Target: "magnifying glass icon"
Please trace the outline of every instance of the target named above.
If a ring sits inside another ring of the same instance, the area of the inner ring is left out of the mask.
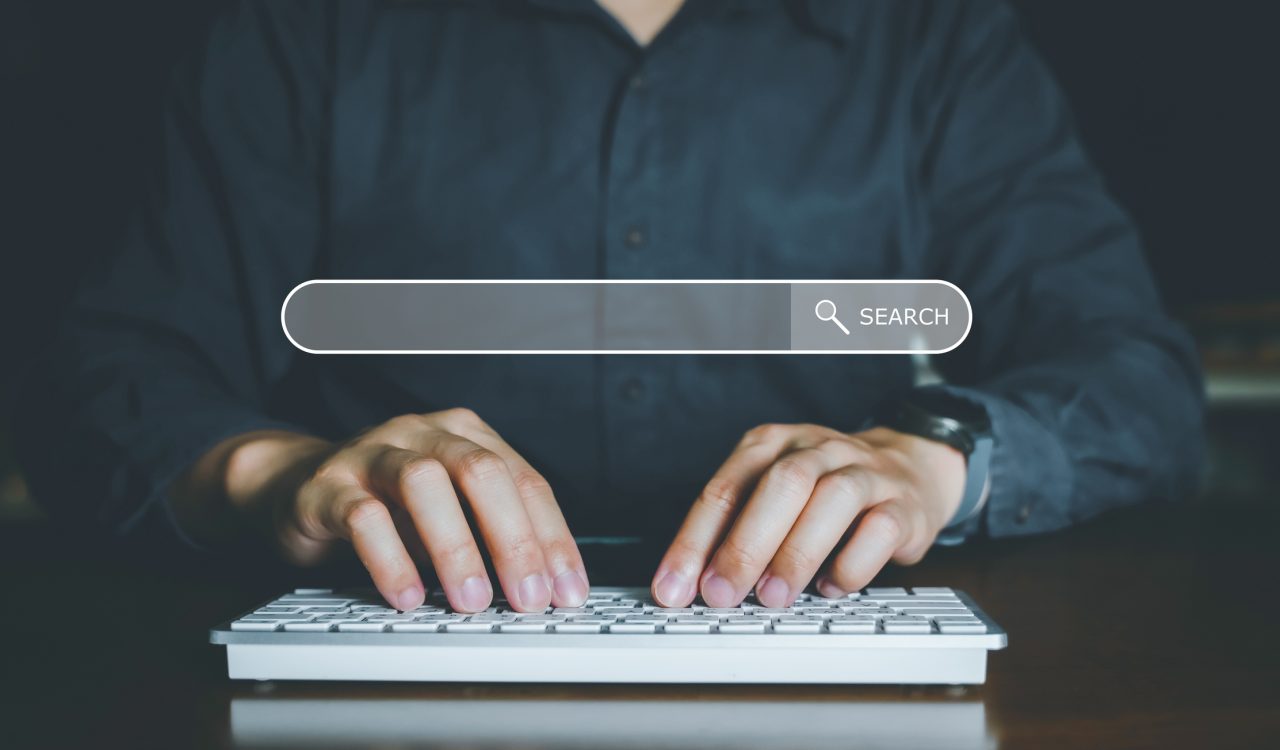
[[[837,313],[837,308],[834,302],[828,299],[824,299],[819,301],[815,307],[815,315],[820,321],[829,322],[834,322],[846,336],[851,334],[848,328],[836,317]],[[824,309],[829,306],[829,313],[824,315]]]

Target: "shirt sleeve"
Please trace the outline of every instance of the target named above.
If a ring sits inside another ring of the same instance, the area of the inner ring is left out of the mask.
[[[952,392],[983,403],[991,419],[995,439],[984,525],[991,536],[1049,531],[1149,497],[1173,498],[1193,488],[1202,462],[1203,385],[1190,337],[1163,313],[1132,222],[1112,200],[1076,138],[1069,112],[1052,78],[1021,37],[1013,13],[1001,3],[929,4],[939,13],[916,81],[913,126],[918,134],[918,185],[928,209],[925,251],[928,272],[958,284],[973,302],[974,322],[968,341],[938,361]]]
[[[292,352],[279,327],[279,306],[292,285],[306,278],[317,258],[322,210],[320,169],[324,147],[322,34],[313,15],[280,3],[239,6],[215,24],[204,50],[177,70],[164,110],[162,147],[123,242],[86,274],[59,334],[26,377],[23,400],[15,410],[22,462],[35,496],[56,515],[126,533],[152,518],[172,481],[199,456],[228,437],[260,429],[296,429],[267,412],[268,393],[292,364]]]

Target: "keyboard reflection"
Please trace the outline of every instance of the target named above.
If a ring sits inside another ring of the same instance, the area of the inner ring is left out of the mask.
[[[776,690],[752,693],[750,688],[673,689],[681,700],[643,691],[641,697],[589,697],[596,689],[584,686],[578,696],[538,697],[532,688],[457,689],[454,694],[419,698],[392,696],[335,697],[322,693],[292,694],[293,686],[268,687],[259,694],[233,698],[230,705],[232,740],[237,747],[284,748],[290,747],[497,748],[518,748],[522,750],[594,748],[661,750],[716,748],[904,748],[961,750],[998,747],[995,738],[989,733],[983,703],[971,694],[959,697],[918,695],[897,699],[865,698],[837,690],[828,697],[808,689],[798,700]],[[729,699],[717,699],[715,692],[730,692]]]

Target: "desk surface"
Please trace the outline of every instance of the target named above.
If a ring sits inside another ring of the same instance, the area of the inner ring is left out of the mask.
[[[1280,672],[1277,510],[1203,506],[1139,508],[1054,536],[935,550],[922,565],[885,572],[880,582],[887,585],[947,585],[967,590],[1010,633],[1010,648],[990,655],[988,684],[973,688],[376,685],[235,683],[226,680],[222,651],[205,643],[206,627],[284,585],[270,576],[228,576],[206,561],[191,566],[153,565],[94,549],[43,526],[0,527],[0,570],[7,601],[0,631],[5,643],[0,692],[0,744],[11,746],[261,746],[742,748],[823,747],[1271,747],[1280,733]],[[86,612],[137,611],[140,617],[95,622],[56,606],[68,595]],[[648,570],[636,570],[628,578],[643,581]]]

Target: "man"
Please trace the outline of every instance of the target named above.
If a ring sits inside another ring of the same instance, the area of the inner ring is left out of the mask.
[[[94,515],[123,533],[159,516],[188,541],[215,549],[264,529],[290,560],[307,565],[348,539],[384,597],[401,610],[421,604],[429,568],[457,610],[480,611],[495,595],[482,558],[488,552],[504,595],[521,611],[581,603],[588,578],[561,506],[582,531],[664,534],[685,517],[653,579],[653,596],[666,606],[734,606],[753,589],[766,606],[783,606],[811,582],[827,596],[862,588],[888,561],[917,562],[937,538],[1044,532],[1147,497],[1177,495],[1198,465],[1201,384],[1189,341],[1161,312],[1130,223],[1108,197],[1074,137],[1062,99],[1001,4],[931,2],[495,0],[491,2],[279,3],[240,6],[215,28],[203,52],[180,71],[167,112],[163,163],[124,250],[82,288],[62,341],[38,372],[20,422],[35,491],[74,516]],[[307,357],[290,348],[278,328],[279,305],[293,285],[308,278],[945,278],[965,289],[976,316],[968,342],[939,361],[950,383],[924,393],[912,389],[910,363],[899,357]]]

